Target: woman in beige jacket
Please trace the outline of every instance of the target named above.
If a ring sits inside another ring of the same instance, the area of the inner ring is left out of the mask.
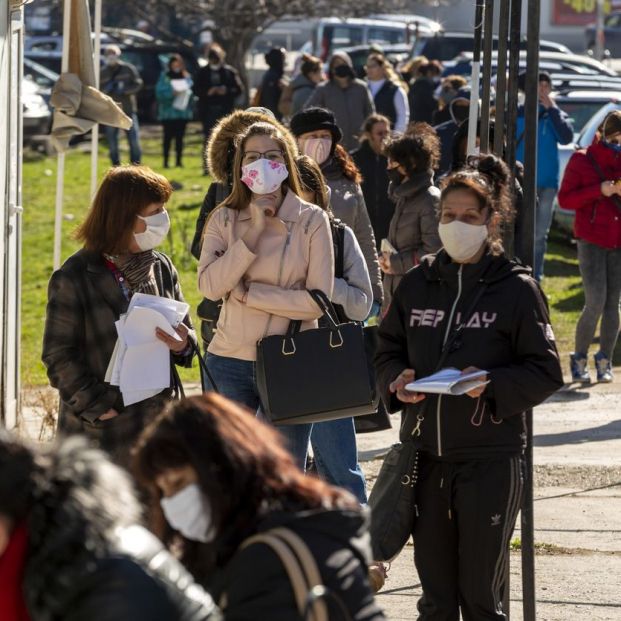
[[[260,406],[255,377],[256,344],[267,335],[285,334],[291,320],[302,320],[302,330],[314,327],[321,312],[307,291],[318,288],[331,298],[334,278],[332,239],[327,215],[325,211],[300,199],[301,186],[292,149],[280,130],[271,124],[260,122],[252,125],[239,138],[235,156],[232,193],[212,214],[206,226],[198,269],[199,289],[207,299],[224,301],[215,336],[208,347],[207,364],[220,393],[255,410]],[[298,462],[302,467],[305,462],[311,425],[281,427]]]

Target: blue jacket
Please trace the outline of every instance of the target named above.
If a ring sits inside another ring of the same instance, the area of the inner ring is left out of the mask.
[[[193,116],[193,102],[192,87],[193,83],[191,77],[186,77],[185,80],[187,81],[190,95],[187,105],[184,109],[179,109],[174,106],[175,96],[170,77],[167,71],[162,71],[158,80],[155,91],[158,108],[158,121],[173,120],[192,120]]]
[[[539,110],[537,153],[537,187],[557,189],[559,184],[559,167],[558,144],[569,144],[573,139],[573,127],[567,115],[556,106],[546,109],[540,103]],[[524,162],[524,105],[518,107],[516,130],[516,138],[519,142],[516,151],[516,160]]]

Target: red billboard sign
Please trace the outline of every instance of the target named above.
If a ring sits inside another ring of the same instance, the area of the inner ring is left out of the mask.
[[[552,10],[552,25],[581,26],[594,22],[596,13],[597,0],[554,0]],[[619,1],[609,0],[604,0],[604,14],[608,14],[612,10],[619,7]]]

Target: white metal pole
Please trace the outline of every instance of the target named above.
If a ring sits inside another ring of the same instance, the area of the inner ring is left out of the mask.
[[[94,30],[95,34],[94,49],[95,87],[99,90],[100,76],[101,35],[102,7],[102,0],[95,0],[94,17]],[[92,129],[91,154],[91,181],[90,194],[92,199],[96,193],[98,177],[98,154],[99,132],[99,125],[97,122]]]
[[[53,264],[54,270],[60,269],[61,259],[62,229],[62,222],[64,183],[65,153],[58,153],[57,167],[56,205],[55,214],[54,253]],[[63,49],[61,69],[61,73],[66,73],[68,70],[70,42],[71,18],[71,6],[72,0],[64,0],[63,17]]]

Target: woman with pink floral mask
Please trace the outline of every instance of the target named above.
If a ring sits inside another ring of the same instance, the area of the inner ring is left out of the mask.
[[[293,150],[280,129],[269,123],[259,122],[250,126],[238,139],[233,168],[232,193],[211,215],[205,228],[198,272],[200,292],[210,300],[224,300],[215,335],[208,348],[207,365],[220,393],[256,411],[260,404],[255,378],[256,344],[263,336],[285,334],[291,320],[302,320],[302,329],[313,327],[322,313],[307,291],[318,288],[331,298],[333,285],[333,245],[328,219],[323,209],[301,200],[302,190]],[[299,465],[304,467],[311,425],[295,425],[281,428]]]

